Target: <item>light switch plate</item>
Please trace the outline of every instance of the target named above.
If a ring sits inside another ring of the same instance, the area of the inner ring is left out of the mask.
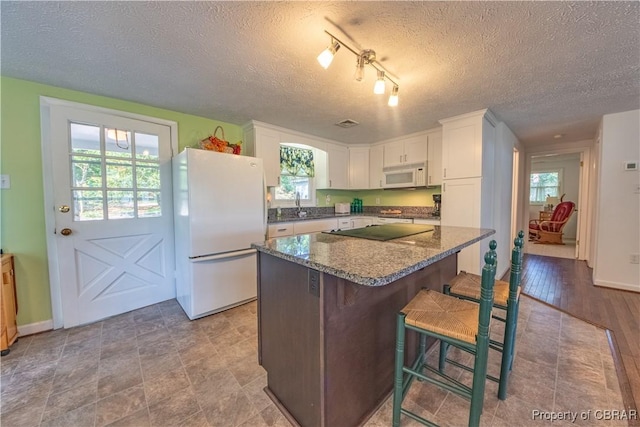
[[[10,180],[10,176],[7,174],[3,174],[1,175],[0,176],[0,188],[3,189],[9,189],[11,185]]]

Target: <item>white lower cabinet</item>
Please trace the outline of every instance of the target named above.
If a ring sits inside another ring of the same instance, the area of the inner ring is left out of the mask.
[[[333,230],[337,228],[338,220],[335,218],[328,219],[312,220],[298,221],[293,223],[294,235],[312,233]]]
[[[351,219],[351,228],[363,228],[374,224],[374,219],[372,218],[360,217],[362,218],[355,218]]]
[[[438,225],[438,227],[441,223],[439,219],[422,219],[414,218],[413,222],[414,224],[431,225]]]
[[[352,224],[353,219],[349,218],[339,218],[337,219],[338,223],[338,229],[343,230],[354,228]]]
[[[293,235],[294,231],[293,223],[275,223],[277,224],[272,224],[268,226],[268,238],[281,237],[289,236]]]
[[[283,237],[301,234],[305,234],[325,231],[338,230],[336,229],[345,230],[355,228],[362,228],[374,224],[374,218],[370,217],[341,217],[337,218],[329,218],[325,219],[275,223],[268,226],[268,238]],[[403,222],[411,222],[411,220],[400,220]]]
[[[408,224],[413,223],[413,219],[403,218],[393,218],[381,217],[377,217],[375,220],[375,224],[381,225],[380,224],[401,223],[406,223]]]

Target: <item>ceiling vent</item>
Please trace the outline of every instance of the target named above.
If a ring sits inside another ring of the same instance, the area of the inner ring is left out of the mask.
[[[359,125],[359,123],[355,121],[350,119],[346,119],[335,124],[337,126],[344,128],[350,128]]]

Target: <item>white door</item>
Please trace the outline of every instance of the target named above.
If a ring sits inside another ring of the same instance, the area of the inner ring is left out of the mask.
[[[55,223],[53,242],[57,252],[59,285],[64,326],[68,327],[91,322],[175,297],[172,193],[171,174],[171,132],[169,126],[84,109],[55,105],[50,110],[50,147]]]

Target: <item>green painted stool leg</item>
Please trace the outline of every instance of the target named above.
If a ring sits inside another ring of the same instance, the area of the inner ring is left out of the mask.
[[[449,344],[444,342],[445,341],[440,341],[439,358],[439,372],[444,373],[445,368],[446,364],[446,360]],[[443,294],[450,295],[450,288],[451,288],[449,284],[445,284],[443,287]]]
[[[515,312],[514,316],[516,320],[515,319],[515,323],[513,333],[513,345],[511,351],[511,356],[509,368],[510,372],[512,369],[513,361],[514,359],[516,342],[517,332],[517,327],[518,321],[517,321],[519,314],[519,299],[516,304]]]
[[[393,427],[399,427],[400,425],[401,406],[403,398],[403,373],[404,357],[405,335],[405,313],[398,313],[397,318],[396,343],[394,384],[393,407],[393,413],[392,423]]]
[[[517,303],[514,303],[514,308],[509,307],[507,311],[507,316],[504,337],[504,342],[502,352],[501,366],[499,379],[498,398],[503,401],[507,396],[507,385],[509,374],[511,368],[514,351],[515,341],[516,317],[515,319]]]

